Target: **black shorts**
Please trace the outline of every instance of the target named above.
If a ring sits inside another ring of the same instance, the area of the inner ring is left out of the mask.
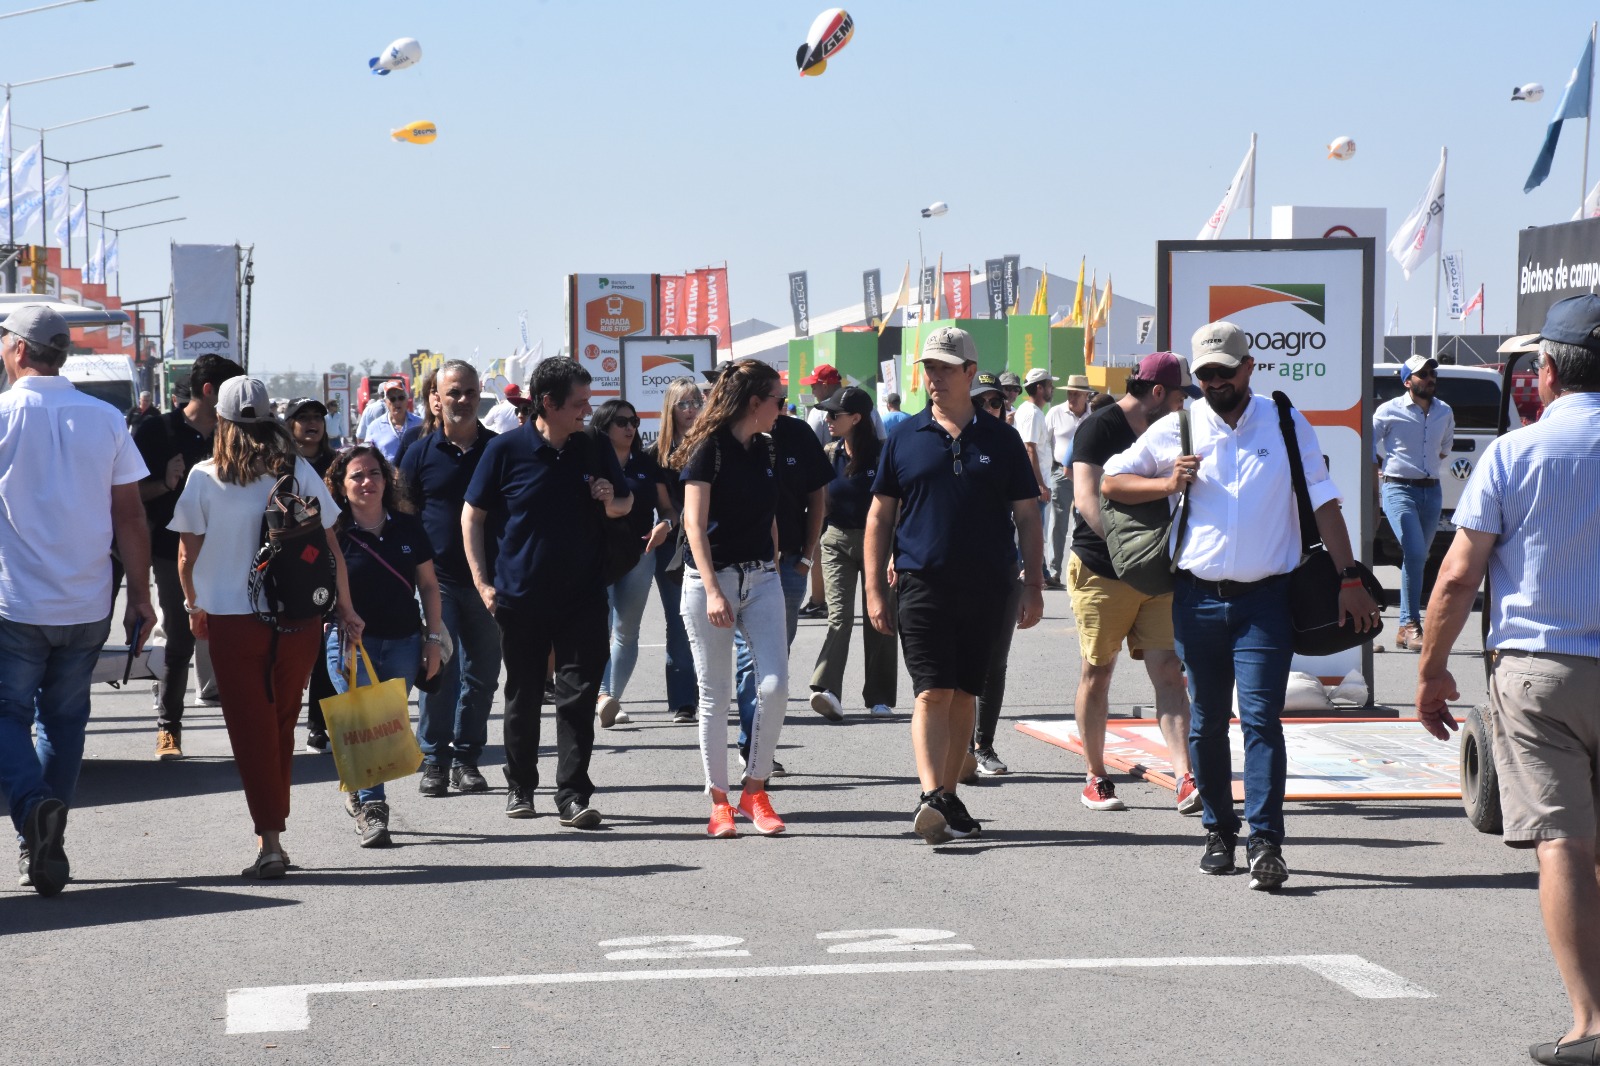
[[[928,580],[916,572],[898,573],[895,590],[898,598],[897,626],[901,637],[903,658],[916,695],[931,689],[956,689],[975,696],[981,694],[995,646],[1015,619],[1005,619],[1009,589],[1003,585],[973,585],[941,579]]]

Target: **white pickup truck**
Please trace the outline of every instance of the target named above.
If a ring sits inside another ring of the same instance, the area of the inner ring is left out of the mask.
[[[138,392],[136,372],[131,358],[117,355],[82,354],[69,356],[61,372],[80,390],[107,402],[125,414],[136,405]],[[52,300],[43,296],[27,294],[0,294],[0,325],[18,307],[29,304],[43,304],[58,312],[71,327],[121,325],[131,321],[125,312],[86,307],[74,303]]]

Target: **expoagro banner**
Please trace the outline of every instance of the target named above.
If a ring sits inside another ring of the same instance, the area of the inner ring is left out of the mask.
[[[878,269],[863,271],[863,309],[865,321],[875,329],[883,319],[881,297],[881,275]]]
[[[1517,333],[1533,333],[1539,330],[1550,307],[1560,300],[1600,289],[1600,218],[1587,218],[1578,221],[1520,230],[1517,278]]]
[[[1187,351],[1192,333],[1204,324],[1225,319],[1245,330],[1255,362],[1251,388],[1262,397],[1282,390],[1312,425],[1344,501],[1343,512],[1352,543],[1369,560],[1374,525],[1370,369],[1373,358],[1375,240],[1366,238],[1274,241],[1158,241],[1158,331],[1159,349]],[[1342,655],[1308,660],[1295,667],[1335,681],[1359,667],[1370,679],[1370,644]]]
[[[665,393],[673,381],[686,375],[701,381],[700,371],[712,369],[716,339],[710,336],[636,336],[622,337],[620,344],[623,368],[621,397],[633,405],[641,421],[638,432],[642,443],[653,444],[659,434]]]
[[[172,243],[171,248],[172,287],[172,335],[176,361],[191,361],[204,354],[216,354],[242,364],[239,331],[239,248],[235,245],[205,245]]]
[[[795,334],[799,337],[809,336],[810,330],[807,287],[807,273],[803,271],[789,273],[789,287]]]
[[[591,395],[603,398],[617,397],[621,390],[620,338],[636,334],[656,334],[655,295],[658,276],[651,274],[572,274],[568,280],[569,341],[571,354],[593,377]]]
[[[657,288],[659,313],[659,333],[664,336],[673,336],[682,334],[684,321],[683,302],[685,286],[685,277],[681,275],[660,275]]]
[[[944,275],[944,298],[947,317],[955,319],[965,319],[973,317],[971,305],[971,278],[970,271],[964,269]]]

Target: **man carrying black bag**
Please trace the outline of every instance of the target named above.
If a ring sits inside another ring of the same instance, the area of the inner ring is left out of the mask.
[[[1294,646],[1289,576],[1301,562],[1302,538],[1288,450],[1273,400],[1252,394],[1249,385],[1254,365],[1244,332],[1229,322],[1215,322],[1194,334],[1192,371],[1207,401],[1192,408],[1193,455],[1180,455],[1178,417],[1168,416],[1150,427],[1132,448],[1107,461],[1102,489],[1108,499],[1134,504],[1189,490],[1188,529],[1178,556],[1173,608],[1175,647],[1189,673],[1192,705],[1188,755],[1201,794],[1207,841],[1200,869],[1211,874],[1233,873],[1240,820],[1233,806],[1229,729],[1235,685],[1245,742],[1245,816],[1252,828],[1247,849],[1252,889],[1275,890],[1289,877],[1281,853],[1287,760],[1281,718]],[[1340,492],[1330,479],[1313,429],[1297,411],[1291,413],[1318,535],[1342,575],[1339,609],[1358,633],[1368,631],[1379,617],[1379,608],[1362,584],[1340,509]]]

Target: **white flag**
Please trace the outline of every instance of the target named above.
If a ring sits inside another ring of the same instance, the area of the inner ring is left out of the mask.
[[[1581,207],[1572,217],[1571,221],[1600,216],[1600,182],[1597,182],[1594,188],[1590,190]]]
[[[9,107],[9,101],[0,110],[0,165],[9,164],[11,152],[11,127]]]
[[[1441,159],[1440,163],[1423,198],[1402,223],[1387,247],[1398,263],[1408,281],[1412,271],[1434,254],[1438,253],[1445,195],[1445,160]]]
[[[70,211],[66,217],[57,219],[54,232],[59,246],[75,245],[77,240],[82,234],[86,211],[86,203],[81,201],[71,207]]]
[[[106,283],[106,279],[114,274],[118,274],[120,269],[119,252],[120,234],[113,232],[111,242],[105,247],[101,265],[102,283]]]
[[[55,231],[59,234],[67,224],[69,213],[69,190],[67,180],[68,175],[64,173],[47,181],[45,187],[45,202],[48,219],[55,225]]]
[[[1482,308],[1484,297],[1484,285],[1480,283],[1480,288],[1464,308],[1462,316],[1464,318],[1473,311]]]
[[[1253,188],[1254,182],[1255,148],[1252,144],[1218,207],[1197,236],[1197,240],[1218,240],[1231,214],[1241,208],[1253,209]]]
[[[24,192],[31,187],[37,195],[38,190],[37,171],[40,158],[40,151],[38,145],[29,145],[13,163],[11,174],[12,197],[20,203]]]
[[[86,284],[105,284],[105,238],[103,230],[93,253],[85,268],[84,279]]]
[[[1448,292],[1448,313],[1451,318],[1456,319],[1463,317],[1462,307],[1464,296],[1464,286],[1462,254],[1458,252],[1445,254],[1442,264]]]

